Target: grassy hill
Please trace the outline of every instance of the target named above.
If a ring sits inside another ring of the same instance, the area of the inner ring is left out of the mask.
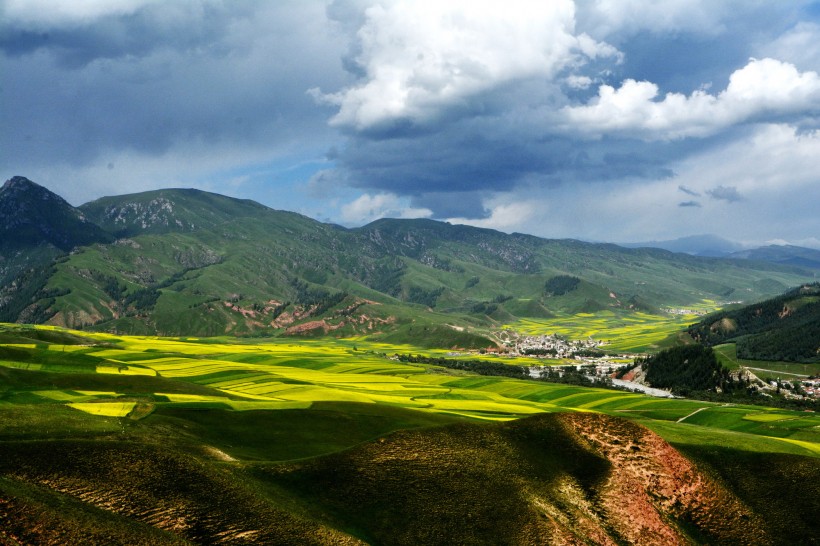
[[[299,462],[273,464],[232,461],[216,450],[162,446],[147,439],[117,440],[115,430],[83,439],[4,441],[0,446],[0,538],[21,543],[149,544],[213,543],[274,544],[526,544],[568,541],[632,544],[679,542],[738,544],[810,544],[816,528],[818,466],[815,459],[784,455],[776,456],[721,449],[719,464],[714,452],[689,449],[685,456],[645,428],[621,419],[599,415],[548,414],[506,424],[460,423],[395,433],[341,452]],[[787,498],[798,491],[806,502],[794,505]],[[310,423],[309,410],[290,417]],[[749,464],[761,470],[750,473],[736,467]],[[653,479],[647,483],[642,472],[651,468]]]
[[[694,257],[651,249],[633,249],[568,240],[553,240],[425,220],[381,220],[357,229],[344,229],[289,212],[273,210],[253,202],[195,190],[172,189],[99,199],[74,211],[111,240],[98,239],[63,256],[48,255],[49,265],[20,275],[0,293],[0,317],[9,321],[37,322],[115,332],[173,335],[350,335],[393,336],[427,327],[444,346],[487,347],[486,329],[526,318],[544,318],[582,312],[661,313],[658,309],[732,300],[754,301],[814,278],[815,273],[798,267]],[[559,295],[548,289],[549,281],[563,276],[580,279],[578,286]],[[21,256],[34,256],[41,246],[30,246]]]

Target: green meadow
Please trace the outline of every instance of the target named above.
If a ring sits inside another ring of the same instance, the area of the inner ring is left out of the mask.
[[[476,375],[429,365],[404,364],[390,357],[400,352],[442,356],[447,352],[355,339],[289,339],[169,338],[73,332],[53,327],[0,326],[0,439],[111,432],[150,434],[178,422],[197,429],[230,457],[280,460],[310,456],[344,448],[392,430],[463,420],[477,422],[504,421],[546,412],[597,412],[629,418],[646,425],[674,443],[718,446],[820,457],[820,418],[816,414],[751,406],[737,406],[682,399],[661,399],[633,393]],[[332,423],[306,432],[296,424],[320,415],[333,415]],[[263,415],[289,426],[259,433],[253,423]],[[638,344],[643,324],[631,324],[633,335],[623,346]],[[247,438],[258,438],[246,445],[237,440],[244,429]]]

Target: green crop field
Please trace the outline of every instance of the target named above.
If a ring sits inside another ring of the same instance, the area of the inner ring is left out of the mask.
[[[813,414],[676,399],[660,399],[634,393],[476,375],[427,365],[405,364],[391,358],[396,353],[413,353],[444,357],[445,351],[429,351],[410,346],[370,342],[364,339],[280,340],[240,340],[225,338],[169,338],[66,332],[74,337],[72,344],[21,341],[0,345],[0,422],[7,423],[23,409],[31,415],[59,407],[58,421],[74,411],[101,419],[118,418],[128,426],[140,426],[176,409],[239,412],[254,410],[277,411],[309,410],[318,404],[356,403],[376,408],[402,408],[456,418],[483,421],[503,421],[543,412],[602,412],[656,425],[656,429],[672,438],[679,438],[679,431],[699,427],[694,439],[714,436],[717,443],[728,432],[745,435],[740,445],[753,446],[758,440],[777,447],[782,452],[820,456],[820,418]],[[24,337],[33,328],[8,325],[2,331]],[[52,327],[37,327],[35,331],[64,332]],[[510,363],[529,364],[531,360],[503,359]],[[616,317],[598,317],[603,323]]]
[[[619,352],[644,352],[661,348],[665,340],[676,335],[687,326],[697,321],[700,316],[693,314],[667,314],[661,315],[638,312],[632,313],[607,310],[594,313],[579,313],[539,319],[523,319],[507,325],[507,328],[530,335],[554,334],[571,339],[593,339],[605,342],[604,350]],[[705,301],[695,306],[689,306],[687,310],[703,312],[715,310],[715,302]]]

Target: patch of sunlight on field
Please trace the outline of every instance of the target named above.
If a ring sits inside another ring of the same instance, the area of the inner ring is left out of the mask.
[[[201,403],[205,404],[214,403],[219,403],[224,404],[232,409],[239,411],[260,410],[297,409],[307,409],[313,404],[309,401],[263,400],[233,400],[222,396],[170,393],[155,393],[155,395],[165,397],[170,403],[187,405]]]
[[[158,375],[156,371],[152,369],[140,366],[117,365],[105,364],[96,366],[96,373],[102,374],[127,375],[133,375],[154,376]]]
[[[593,409],[606,404],[620,403],[621,402],[627,403],[635,400],[639,395],[623,394],[619,393],[615,393],[612,395],[598,395],[598,399],[590,402],[583,403],[580,407],[587,409]]]
[[[131,412],[136,404],[133,400],[129,402],[73,402],[65,405],[73,408],[93,415],[113,417],[125,417]]]
[[[787,442],[801,447],[809,451],[816,456],[820,456],[820,444],[816,443],[788,438],[775,438],[781,441]]]
[[[527,405],[513,402],[499,401],[476,400],[434,399],[427,398],[425,399],[417,399],[416,402],[429,402],[432,410],[439,411],[445,411],[494,413],[498,413],[512,415],[530,415],[538,413],[543,413],[543,409],[534,405]]]
[[[326,401],[333,402],[337,401],[348,402],[376,403],[368,396],[344,390],[321,387],[304,387],[299,389],[295,389],[278,394],[277,397],[285,400],[311,402],[317,402]]]
[[[47,350],[55,352],[76,352],[89,351],[89,347],[84,345],[59,345],[53,344],[45,347]]]
[[[788,420],[794,420],[800,418],[797,416],[778,413],[756,413],[754,414],[748,414],[743,416],[744,420],[759,422],[772,422]]]
[[[42,391],[30,391],[34,394],[40,397],[56,401],[63,402],[86,400],[93,397],[98,393],[89,394],[81,393],[74,391],[52,390],[44,390]]]
[[[312,405],[312,401],[242,401],[232,400],[227,402],[230,407],[237,411],[264,410],[297,409],[309,409]]]

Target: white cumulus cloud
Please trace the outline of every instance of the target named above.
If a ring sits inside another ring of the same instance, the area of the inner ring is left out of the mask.
[[[450,218],[447,221],[454,224],[463,224],[503,231],[511,231],[522,228],[527,222],[533,218],[536,212],[536,205],[532,202],[510,202],[494,205],[490,204],[491,210],[489,217],[484,219]]]
[[[751,59],[747,65],[731,74],[727,88],[715,96],[701,89],[688,96],[671,92],[658,101],[659,89],[653,82],[627,80],[617,89],[608,85],[600,85],[598,96],[587,105],[566,107],[561,111],[565,118],[565,129],[595,136],[610,133],[623,133],[648,140],[678,138],[709,135],[735,124],[769,118],[820,111],[820,76],[814,71],[799,72],[794,65],[769,58]]]
[[[346,224],[361,225],[384,217],[397,218],[425,218],[433,215],[430,209],[410,207],[402,198],[390,193],[381,193],[373,195],[365,193],[353,201],[341,207],[341,218]]]
[[[618,57],[618,51],[610,45],[596,41],[584,34],[575,35],[575,4],[570,0],[553,0],[549,2],[478,0],[456,0],[445,2],[400,1],[376,3],[365,11],[365,21],[356,35],[360,51],[356,59],[364,74],[362,81],[337,93],[323,94],[317,89],[311,90],[314,97],[339,107],[338,113],[331,119],[331,125],[359,130],[384,127],[396,122],[421,124],[434,119],[443,109],[462,105],[472,96],[520,78],[540,77],[552,79],[561,71],[597,57]]]

